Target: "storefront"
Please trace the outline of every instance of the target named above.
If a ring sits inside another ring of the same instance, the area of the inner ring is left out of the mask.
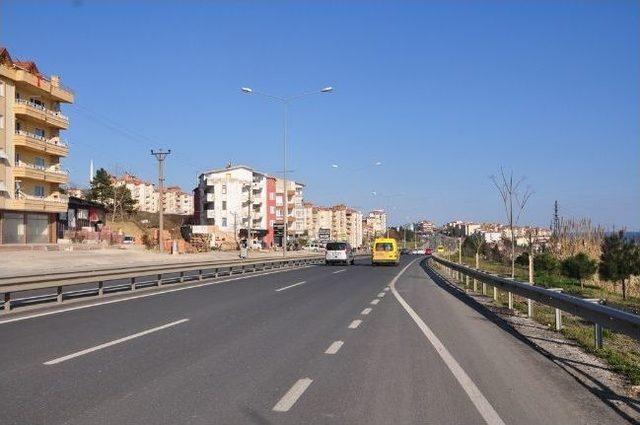
[[[1,244],[44,244],[56,242],[56,221],[55,214],[39,213],[0,211]]]

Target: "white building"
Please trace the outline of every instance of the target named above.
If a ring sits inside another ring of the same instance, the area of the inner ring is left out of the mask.
[[[198,204],[195,208],[196,212],[196,221],[201,224],[215,225],[221,231],[240,237],[246,237],[249,228],[253,238],[269,244],[273,241],[273,221],[269,216],[268,190],[272,185],[268,184],[270,177],[247,166],[238,165],[205,172],[199,176],[199,184],[195,191]]]

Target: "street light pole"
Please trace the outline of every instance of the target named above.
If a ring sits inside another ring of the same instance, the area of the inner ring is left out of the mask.
[[[255,94],[263,96],[273,100],[280,101],[283,105],[283,189],[284,199],[283,244],[283,257],[286,257],[287,251],[288,215],[288,201],[287,178],[287,154],[288,132],[288,107],[291,102],[311,95],[318,94],[329,93],[333,91],[333,87],[327,86],[318,91],[307,92],[294,96],[286,97],[282,97],[256,91],[248,87],[242,87],[241,91],[246,94]]]

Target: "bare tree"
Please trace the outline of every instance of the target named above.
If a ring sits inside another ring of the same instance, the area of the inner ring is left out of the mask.
[[[511,277],[515,279],[515,250],[516,246],[515,231],[515,227],[519,221],[521,215],[524,210],[529,199],[533,193],[530,187],[521,188],[524,178],[522,177],[514,181],[513,170],[507,175],[502,167],[500,167],[500,176],[492,175],[491,180],[499,192],[504,205],[506,216],[508,222],[511,239]]]

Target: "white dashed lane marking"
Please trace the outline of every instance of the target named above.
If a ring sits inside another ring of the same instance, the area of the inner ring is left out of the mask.
[[[362,320],[355,320],[353,321],[352,321],[348,328],[351,329],[356,329],[362,322]]]
[[[313,380],[309,378],[302,378],[295,383],[290,389],[278,402],[273,408],[272,410],[278,412],[286,412],[290,410],[300,397],[306,390],[311,384]]]
[[[343,345],[343,341],[335,341],[326,349],[325,354],[336,354],[342,346]]]

